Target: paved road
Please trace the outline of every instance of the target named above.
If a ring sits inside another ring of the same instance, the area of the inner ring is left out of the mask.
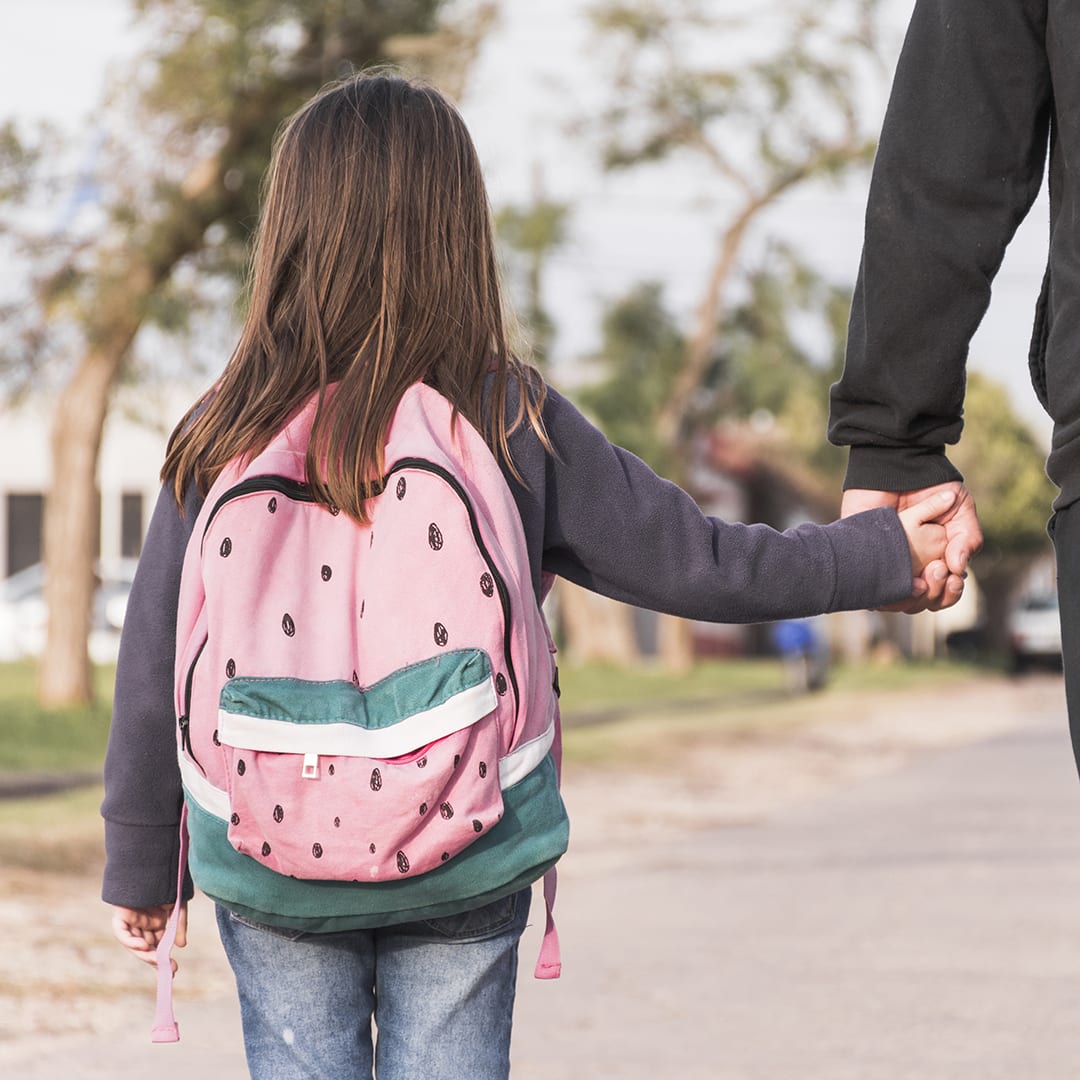
[[[968,747],[926,754],[900,770],[788,810],[765,823],[700,833],[593,862],[567,858],[560,897],[560,921],[566,973],[559,983],[535,983],[530,977],[536,930],[525,943],[514,1056],[514,1080],[655,1080],[1076,1080],[1080,1075],[1080,789],[1071,763],[1060,698],[1045,692],[1015,733]],[[18,1073],[25,1078],[204,1080],[245,1076],[232,1004],[182,1005],[184,1041],[176,1047],[147,1047],[142,1015],[132,1032],[109,1041],[66,1040]]]

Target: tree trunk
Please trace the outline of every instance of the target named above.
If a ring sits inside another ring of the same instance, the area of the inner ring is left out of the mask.
[[[1010,649],[1008,629],[1008,618],[1014,598],[1031,563],[1030,559],[1019,557],[1003,557],[988,567],[980,564],[977,569],[984,624],[986,629],[986,648],[992,655],[1007,656]]]
[[[99,521],[97,466],[103,428],[112,389],[125,351],[94,349],[87,352],[56,403],[52,435],[52,480],[46,503],[44,523],[45,597],[49,615],[45,648],[39,662],[39,701],[46,706],[87,704],[92,698],[92,679],[87,647],[95,586],[94,560],[97,549]]]
[[[558,601],[562,628],[565,635],[563,651],[576,664],[594,661],[609,662],[624,667],[632,666],[641,660],[633,625],[633,608],[579,587],[565,580],[559,580],[558,585]]]
[[[692,667],[694,658],[692,625],[690,621],[676,616],[661,614],[658,618],[657,630],[658,636],[658,652],[660,660],[665,670],[676,673],[685,673]]]

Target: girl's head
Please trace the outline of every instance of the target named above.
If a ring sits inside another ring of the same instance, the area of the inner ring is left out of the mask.
[[[258,453],[308,395],[337,383],[333,396],[319,408],[308,457],[308,478],[320,498],[362,518],[363,490],[383,469],[381,452],[389,422],[405,388],[420,380],[435,386],[505,453],[507,433],[522,419],[522,411],[508,423],[503,408],[508,377],[522,377],[523,369],[509,352],[489,206],[477,154],[459,113],[437,90],[395,74],[359,74],[320,92],[283,126],[274,146],[253,259],[250,305],[239,343],[219,383],[175,431],[163,472],[179,493],[193,476],[204,493],[225,463],[236,455]],[[480,415],[484,381],[493,372],[490,420]],[[522,393],[523,412],[538,426],[535,396]]]

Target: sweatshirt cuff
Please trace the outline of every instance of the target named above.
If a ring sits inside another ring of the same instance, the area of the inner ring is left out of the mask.
[[[943,445],[935,447],[898,447],[854,446],[850,448],[847,470],[843,486],[844,490],[853,489],[898,492],[913,491],[943,483],[963,480],[962,475],[948,459]]]
[[[175,902],[179,854],[179,825],[129,825],[106,819],[105,824],[107,858],[102,889],[102,898],[106,903],[134,908],[151,907]],[[185,877],[184,899],[189,899],[193,891],[190,878]]]
[[[913,574],[910,549],[905,532],[896,511],[891,506],[862,512],[833,523],[828,529],[838,569],[837,582],[832,611],[874,609],[909,599],[913,594]]]

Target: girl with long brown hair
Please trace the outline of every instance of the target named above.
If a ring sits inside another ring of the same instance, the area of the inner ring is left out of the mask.
[[[315,500],[362,523],[383,471],[386,434],[406,389],[424,382],[451,402],[457,421],[480,431],[500,466],[522,522],[531,584],[539,603],[543,573],[555,574],[624,602],[696,619],[747,622],[890,604],[913,594],[913,574],[943,552],[943,529],[932,519],[949,508],[932,501],[908,511],[877,510],[829,525],[803,525],[786,532],[707,518],[684,492],[608,441],[511,351],[499,282],[490,213],[477,155],[459,114],[438,91],[394,74],[376,73],[353,77],[318,94],[285,125],[275,146],[254,253],[249,308],[239,342],[221,377],[176,426],[162,472],[165,485],[151,524],[125,620],[106,770],[105,820],[108,857],[103,896],[113,907],[114,933],[136,956],[151,963],[176,894],[180,779],[176,757],[172,674],[181,565],[206,493],[228,463],[257,456],[313,395],[317,403],[306,464],[306,482]],[[518,882],[504,895],[463,901],[436,918],[373,925],[370,919],[319,933],[272,924],[219,904],[217,923],[238,983],[249,1066],[255,1077],[358,1077],[487,1080],[507,1076],[518,944],[529,911],[529,891]]]

